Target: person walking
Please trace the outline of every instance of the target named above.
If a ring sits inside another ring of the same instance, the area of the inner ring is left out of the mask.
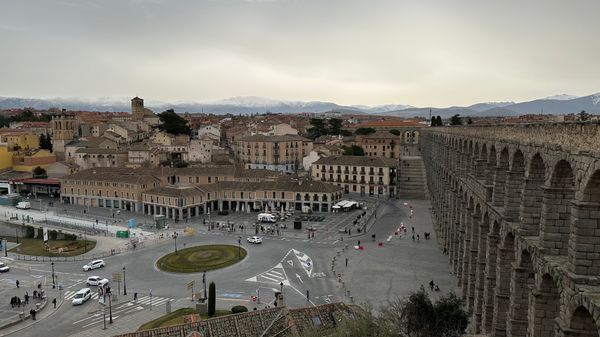
[[[29,301],[29,296],[27,291],[24,296],[25,305],[27,305]]]
[[[413,243],[415,240],[415,236],[413,233],[412,237]]]
[[[30,310],[30,314],[32,318],[32,320],[36,320],[36,312],[33,308]]]
[[[54,307],[55,310],[56,308],[57,302],[56,298],[53,298],[52,302]]]
[[[20,284],[19,280],[16,280],[15,284],[16,282],[16,287],[19,288],[19,284]]]

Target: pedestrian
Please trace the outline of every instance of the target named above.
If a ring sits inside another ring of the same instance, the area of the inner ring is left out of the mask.
[[[412,229],[412,233],[416,232],[415,231],[413,226]]]
[[[420,237],[418,233],[417,235],[417,241],[421,240],[420,239]]]
[[[447,255],[447,248],[444,248],[443,253],[445,255]]]
[[[413,233],[412,237],[413,243],[415,240],[415,236]]]
[[[17,305],[20,309],[21,304],[21,300],[19,296],[17,299]]]
[[[358,240],[357,246],[361,247],[360,246],[360,240]]]
[[[25,295],[24,294],[25,305],[27,305],[29,301],[29,296],[27,291]]]
[[[56,298],[53,298],[52,302],[55,309],[56,309],[57,302]]]
[[[19,280],[16,280],[15,284],[16,282],[16,287],[19,288],[19,284],[20,284]]]
[[[431,290],[435,289],[434,288],[434,284],[435,285],[433,280],[432,279],[429,283]]]
[[[32,318],[32,320],[36,320],[36,312],[33,308],[30,310],[30,314]]]

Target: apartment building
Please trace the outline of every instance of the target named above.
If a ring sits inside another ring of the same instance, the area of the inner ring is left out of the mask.
[[[312,151],[312,140],[296,135],[269,136],[261,135],[245,136],[237,142],[236,151],[237,158],[243,163],[246,168],[257,168],[287,172],[291,173],[301,168],[302,162],[302,158]]]
[[[360,156],[332,156],[321,158],[312,164],[311,171],[312,179],[334,184],[343,188],[345,193],[360,193],[361,195],[382,196],[395,197],[397,194],[397,182],[398,160],[389,158]]]

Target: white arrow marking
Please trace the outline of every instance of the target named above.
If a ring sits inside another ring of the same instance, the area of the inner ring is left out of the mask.
[[[293,267],[293,261],[291,260],[287,260],[288,264],[292,267]]]
[[[296,272],[296,277],[298,278],[301,283],[303,283],[302,278],[301,280],[300,274],[299,276]]]

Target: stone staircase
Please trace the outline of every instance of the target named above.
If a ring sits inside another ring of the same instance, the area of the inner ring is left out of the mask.
[[[429,193],[427,187],[426,173],[423,160],[420,156],[407,156],[401,157],[400,164],[398,182],[398,197],[401,199],[429,199]]]

